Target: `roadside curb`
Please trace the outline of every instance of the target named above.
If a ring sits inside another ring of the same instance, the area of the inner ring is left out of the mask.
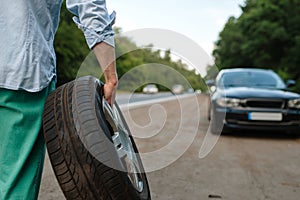
[[[194,96],[198,96],[200,94],[196,94],[192,93],[193,94],[189,94],[175,95],[170,97],[155,99],[143,101],[130,103],[129,102],[124,104],[119,105],[120,109],[123,111],[127,111],[133,109],[135,109],[150,105],[162,103],[170,101],[172,101],[187,98]]]

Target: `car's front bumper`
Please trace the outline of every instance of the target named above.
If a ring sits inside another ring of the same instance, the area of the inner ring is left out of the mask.
[[[282,110],[276,109],[243,109],[221,108],[216,108],[215,112],[216,116],[223,116],[222,121],[224,126],[223,129],[224,131],[234,129],[261,130],[274,131],[289,132],[296,133],[300,133],[300,111],[296,110],[290,110],[286,109]],[[249,119],[249,114],[254,112],[259,113],[281,113],[283,119],[274,121],[268,120],[255,120]]]

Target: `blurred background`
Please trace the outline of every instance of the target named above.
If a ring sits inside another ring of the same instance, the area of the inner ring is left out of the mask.
[[[144,28],[161,28],[171,30],[187,36],[203,48],[212,58],[215,64],[208,63],[206,77],[201,77],[192,69],[179,59],[172,59],[172,49],[163,53],[159,50],[141,49],[122,56],[117,61],[118,76],[121,77],[132,68],[147,63],[160,63],[172,67],[185,76],[190,83],[194,90],[206,90],[207,88],[203,83],[202,78],[211,79],[215,77],[217,73],[215,66],[219,69],[237,67],[251,67],[272,69],[280,75],[284,80],[291,79],[296,80],[296,85],[291,89],[300,93],[300,70],[296,70],[300,63],[300,0],[287,0],[283,1],[271,0],[231,0],[197,1],[191,0],[176,2],[168,0],[164,1],[141,1],[133,0],[125,1],[116,0],[107,2],[109,11],[116,10],[117,18],[114,28],[117,35],[125,31]],[[90,52],[81,31],[74,25],[72,17],[63,4],[60,24],[55,41],[55,46],[57,57],[58,85],[60,85],[75,78],[80,65]],[[122,51],[129,46],[137,46],[136,42],[129,38],[124,37],[120,46],[117,41],[116,51]],[[164,90],[163,86],[158,86],[160,90]]]

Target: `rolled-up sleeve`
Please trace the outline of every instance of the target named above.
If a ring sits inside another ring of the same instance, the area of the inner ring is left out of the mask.
[[[73,20],[76,24],[83,32],[85,36],[88,45],[91,49],[98,43],[102,41],[114,47],[114,33],[112,29],[113,24],[115,19],[115,12],[109,15],[106,6],[106,0],[67,0],[66,2],[67,8],[70,12],[74,14]]]

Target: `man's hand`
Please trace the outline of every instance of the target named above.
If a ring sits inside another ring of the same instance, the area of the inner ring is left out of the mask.
[[[112,106],[114,104],[116,93],[116,83],[112,83],[106,82],[104,85],[104,97],[108,103]]]
[[[105,80],[104,91],[104,96],[105,98],[111,106],[114,104],[117,85],[118,85],[118,81],[116,69],[115,58],[115,51],[114,47],[111,46],[104,42],[102,42],[97,44],[93,47],[93,51],[96,56],[99,63],[104,73]]]

